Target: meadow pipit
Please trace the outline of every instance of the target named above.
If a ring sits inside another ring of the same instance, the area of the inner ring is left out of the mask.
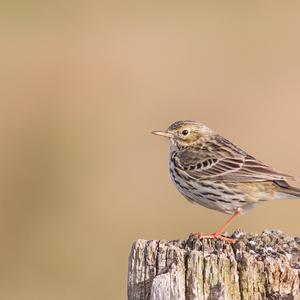
[[[169,168],[172,179],[176,187],[183,196],[193,203],[197,203],[211,209],[217,210],[232,215],[228,221],[213,234],[194,233],[201,238],[217,238],[231,242],[235,240],[221,236],[221,234],[230,223],[237,217],[255,207],[257,203],[273,199],[296,198],[300,197],[300,189],[289,185],[285,180],[296,180],[296,178],[277,171],[259,161],[244,151],[203,124],[192,121],[177,121],[170,126],[166,131],[154,131],[153,134],[167,137],[170,141],[170,155]]]

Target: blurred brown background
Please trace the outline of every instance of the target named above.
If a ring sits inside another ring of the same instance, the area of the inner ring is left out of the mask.
[[[246,149],[260,159],[278,169],[300,177],[299,155],[300,151],[299,125],[300,97],[300,39],[299,3],[290,1],[222,2],[205,1],[198,3],[169,2],[89,1],[71,1],[7,1],[1,4],[0,15],[1,48],[0,167],[0,299],[11,300],[28,299],[33,300],[126,299],[127,259],[132,241],[139,238],[152,239],[171,239],[184,238],[194,230],[211,231],[223,223],[227,216],[187,202],[174,188],[168,175],[168,146],[166,141],[149,134],[153,129],[164,129],[178,118],[200,120]],[[230,229],[242,228],[248,231],[260,231],[265,228],[278,228],[292,235],[299,235],[299,201],[288,201],[266,203],[239,219]]]

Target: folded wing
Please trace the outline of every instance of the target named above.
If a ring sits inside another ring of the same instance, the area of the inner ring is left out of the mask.
[[[204,150],[182,152],[176,159],[178,166],[182,168],[186,173],[187,175],[200,180],[212,179],[230,182],[246,182],[263,181],[286,180],[297,180],[295,177],[279,172],[257,160],[235,146],[236,147],[230,149],[230,153],[227,149],[225,152],[203,151]]]

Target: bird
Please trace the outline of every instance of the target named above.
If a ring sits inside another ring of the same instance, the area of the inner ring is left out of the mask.
[[[227,222],[214,232],[210,234],[199,232],[192,233],[200,238],[215,238],[233,243],[237,240],[221,235],[225,230],[237,217],[250,211],[260,202],[276,199],[281,199],[300,198],[300,189],[289,184],[286,180],[298,180],[294,177],[278,171],[261,162],[233,143],[203,124],[195,121],[187,120],[183,121],[177,121],[169,126],[167,130],[161,131],[153,131],[152,133],[169,139],[170,145],[169,171],[173,182],[180,193],[190,202],[199,204],[207,208],[222,212],[231,215]]]

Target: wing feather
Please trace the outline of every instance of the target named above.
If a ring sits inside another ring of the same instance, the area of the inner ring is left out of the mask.
[[[200,148],[195,151],[195,149],[191,150],[189,149],[179,152],[174,161],[185,171],[187,175],[195,179],[204,180],[209,179],[220,180],[230,182],[248,182],[263,181],[286,180],[298,180],[294,177],[275,170],[249,155],[238,147],[230,143],[230,147],[228,147],[228,141],[224,139],[227,142],[224,144],[225,150],[224,152],[218,143],[215,151],[208,151],[208,149]]]

